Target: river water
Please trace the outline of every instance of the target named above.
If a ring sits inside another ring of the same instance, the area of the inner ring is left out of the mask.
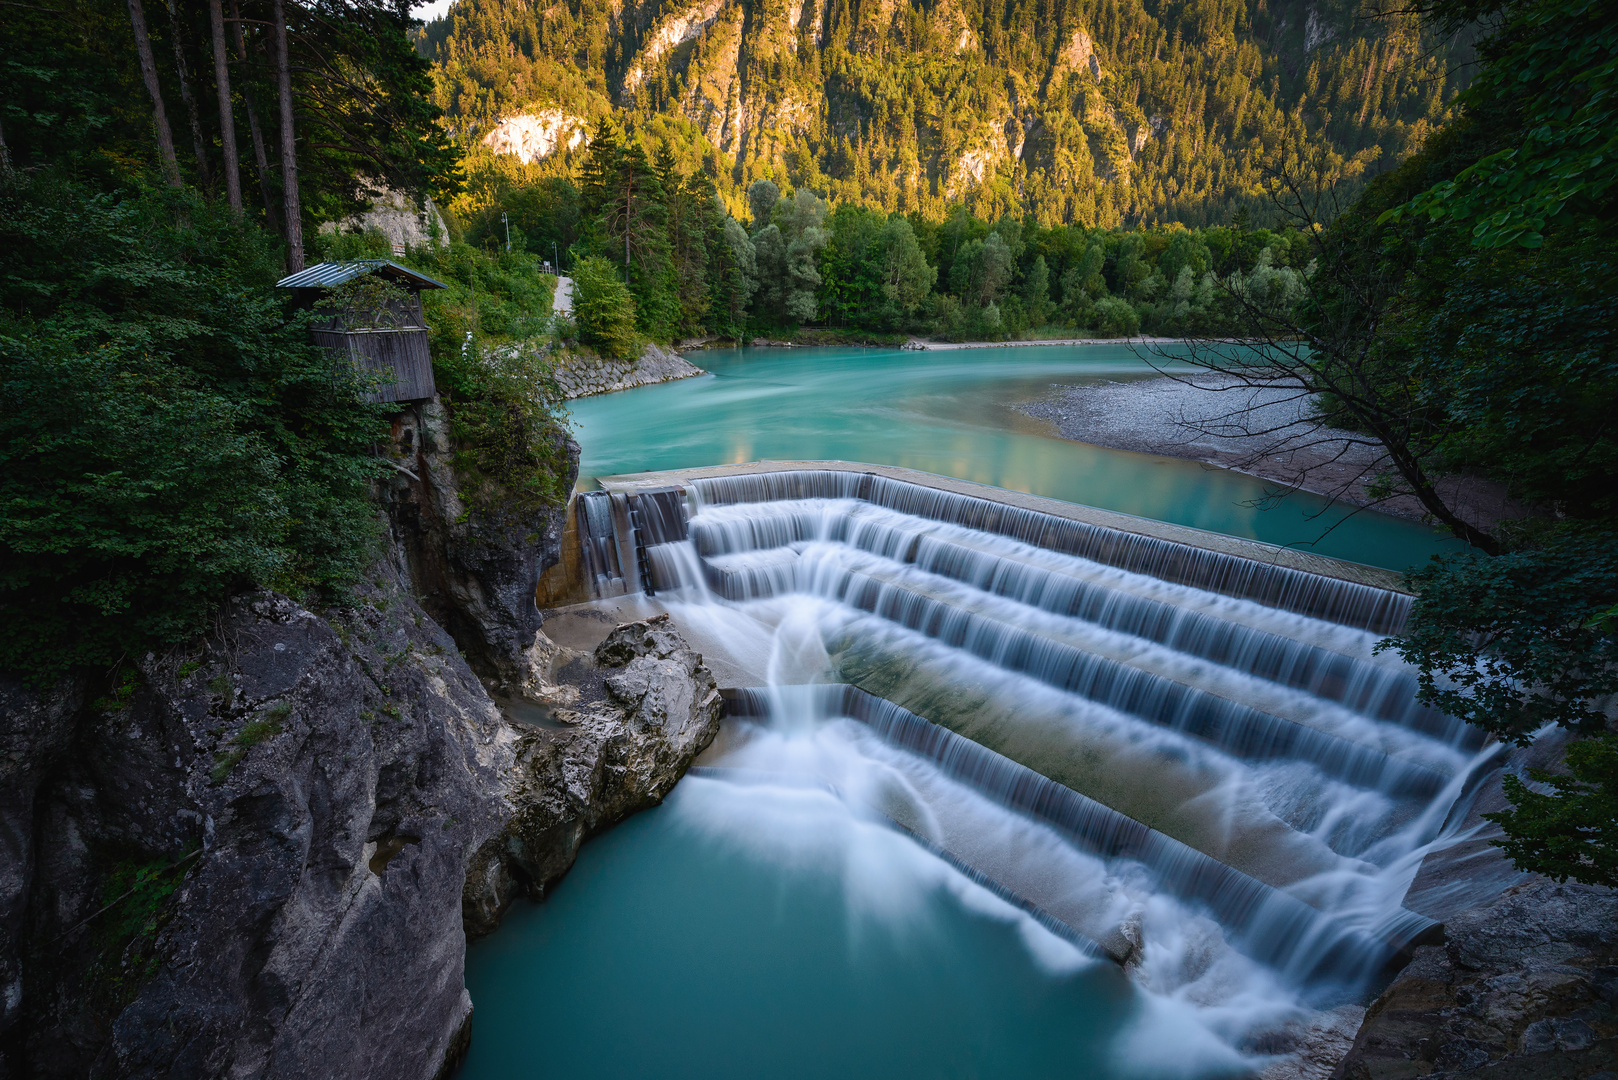
[[[764,494],[750,480],[698,484],[688,540],[651,548],[660,595],[682,625],[743,655],[768,685],[727,729],[725,748],[660,806],[584,846],[577,866],[544,905],[516,904],[499,933],[469,948],[467,978],[477,1012],[465,1077],[959,1077],[1214,1078],[1254,1072],[1307,1010],[1362,998],[1390,941],[1422,922],[1399,907],[1405,886],[1478,757],[1475,743],[1409,702],[1409,671],[1370,651],[1376,636],[1351,616],[1316,617],[1026,544],[950,520],[950,506],[915,509],[901,490],[856,499],[830,489]],[[861,460],[927,471],[1399,568],[1442,548],[1437,536],[1407,521],[1357,514],[1325,534],[1321,501],[1296,496],[1261,512],[1262,482],[1190,463],[1069,444],[1006,406],[1060,382],[1147,377],[1153,372],[1123,345],[926,353],[867,350],[745,350],[701,355],[715,375],[574,402],[585,476],[773,458]],[[1117,927],[1139,946],[1127,978],[1090,945]],[[1128,850],[1105,848],[1111,820],[1137,830]],[[857,701],[821,684],[842,680],[873,691]],[[1044,908],[1045,922],[1007,901],[1018,897]]]
[[[584,477],[761,460],[835,459],[905,467],[1281,545],[1295,545],[1327,555],[1399,570],[1422,562],[1446,545],[1441,536],[1413,521],[1332,507],[1315,495],[1297,493],[1264,510],[1254,509],[1276,486],[1243,474],[1177,459],[1105,449],[1057,438],[1050,424],[1025,416],[1008,406],[1048,394],[1051,385],[1155,377],[1140,346],[1104,345],[925,351],[866,349],[711,349],[691,356],[713,375],[576,400],[571,403]],[[1158,355],[1158,366],[1173,366],[1167,355]]]

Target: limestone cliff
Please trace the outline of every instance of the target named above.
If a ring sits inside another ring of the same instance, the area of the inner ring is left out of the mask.
[[[442,404],[436,399],[407,409],[395,418],[393,432],[396,475],[382,492],[394,554],[426,612],[455,638],[473,669],[499,693],[515,693],[530,676],[523,658],[542,622],[534,595],[540,576],[557,562],[566,508],[560,505],[522,513],[499,504],[471,509],[463,498],[454,471],[449,419]],[[569,463],[560,487],[570,491],[576,479],[578,447],[569,443],[562,457]]]
[[[381,499],[393,541],[343,606],[316,609],[267,590],[240,596],[219,612],[207,635],[168,655],[141,657],[111,681],[96,672],[50,690],[0,684],[0,1076],[419,1078],[429,1080],[452,1068],[469,1040],[471,1007],[462,976],[467,929],[486,934],[517,895],[542,896],[570,866],[583,838],[664,797],[717,727],[717,696],[705,666],[665,624],[638,624],[615,633],[597,658],[563,656],[539,634],[532,582],[555,558],[559,525],[540,515],[471,523],[459,505],[441,411],[430,405],[402,418],[395,435],[413,448]],[[502,689],[535,690],[570,704],[553,727],[526,727],[506,717],[478,675]],[[551,682],[560,659],[576,686]]]

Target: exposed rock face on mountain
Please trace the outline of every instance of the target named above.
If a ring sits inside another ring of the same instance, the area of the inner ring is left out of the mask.
[[[1240,202],[1262,213],[1263,160],[1292,138],[1374,171],[1394,166],[1445,118],[1466,77],[1467,44],[1415,18],[1366,20],[1350,0],[1285,0],[1211,10],[1157,2],[1105,8],[1031,5],[1004,0],[796,0],[765,6],[745,0],[563,0],[534,3],[463,0],[423,32],[422,46],[439,64],[438,100],[456,124],[479,130],[489,148],[530,161],[542,156],[575,167],[585,150],[581,120],[616,113],[702,168],[733,199],[755,178],[783,179],[831,197],[942,220],[963,200],[973,212],[1111,227],[1142,219],[1221,224]],[[1287,120],[1298,113],[1327,118],[1303,132]]]
[[[482,143],[495,152],[514,155],[525,164],[542,160],[563,147],[572,149],[588,142],[587,121],[557,109],[539,109],[534,112],[515,115],[502,120],[483,137]]]
[[[721,700],[711,673],[663,616],[619,627],[596,649],[591,667],[552,645],[547,651],[551,662],[569,667],[573,685],[543,684],[542,693],[571,704],[558,709],[559,729],[527,729],[518,737],[514,761],[505,773],[505,796],[511,811],[503,830],[476,852],[466,877],[465,920],[469,934],[488,933],[519,892],[540,900],[571,866],[583,839],[664,798],[696,756],[718,734]]]
[[[1410,1077],[1467,1075],[1488,1080],[1575,1080],[1595,1076],[1610,1077],[1618,1064],[1618,896],[1612,890],[1533,879],[1508,891],[1491,904],[1459,913],[1446,924],[1446,944],[1418,949],[1412,961],[1370,1009],[1349,1054],[1334,1075],[1345,1080],[1403,1080]]]

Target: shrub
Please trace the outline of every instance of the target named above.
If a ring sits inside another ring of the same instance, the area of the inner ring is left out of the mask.
[[[1095,302],[1092,316],[1094,328],[1100,333],[1107,336],[1132,336],[1140,331],[1140,315],[1132,305],[1122,298],[1114,297],[1104,297]]]
[[[46,680],[77,664],[111,665],[125,655],[172,644],[197,632],[208,612],[232,593],[255,583],[293,593],[333,591],[356,578],[371,553],[375,530],[366,481],[380,471],[370,446],[386,430],[381,408],[362,402],[353,373],[311,345],[302,319],[288,320],[273,284],[280,269],[274,240],[216,206],[188,194],[96,195],[53,177],[16,173],[0,179],[0,383],[6,394],[0,433],[0,666]]]
[[[573,314],[579,333],[579,340],[609,358],[629,358],[635,354],[638,342],[634,327],[635,302],[628,289],[619,278],[617,268],[605,258],[594,256],[579,261],[573,276]]]

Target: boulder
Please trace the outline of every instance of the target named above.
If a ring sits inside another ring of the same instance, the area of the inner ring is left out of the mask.
[[[1446,925],[1446,944],[1416,949],[1413,959],[1369,1009],[1353,1045],[1333,1075],[1344,1080],[1404,1080],[1415,1077],[1468,1075],[1489,1080],[1578,1080],[1618,1068],[1618,895],[1609,889],[1532,878],[1504,892],[1494,902],[1456,914]]]
[[[491,932],[518,894],[541,900],[570,868],[583,841],[637,811],[659,803],[718,732],[722,704],[715,681],[699,654],[692,651],[665,615],[615,628],[589,659],[595,678],[569,696],[548,683],[537,696],[550,701],[576,699],[574,706],[556,710],[557,727],[529,728],[517,736],[515,756],[504,775],[505,826],[478,850],[469,866],[463,903],[464,923],[472,936]],[[554,663],[572,658],[541,635],[538,649]]]

